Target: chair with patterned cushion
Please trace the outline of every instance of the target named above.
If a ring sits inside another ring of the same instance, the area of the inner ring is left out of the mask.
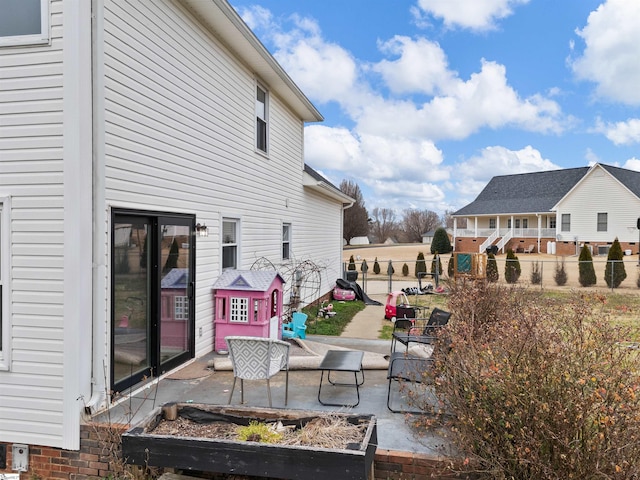
[[[227,344],[230,358],[233,368],[234,379],[228,403],[231,404],[237,378],[240,378],[241,398],[241,403],[244,403],[244,380],[266,380],[269,404],[270,408],[272,404],[270,386],[270,378],[274,376],[281,371],[285,370],[285,406],[287,405],[288,397],[289,350],[290,344],[282,340],[258,337],[240,336],[226,336],[225,340]]]

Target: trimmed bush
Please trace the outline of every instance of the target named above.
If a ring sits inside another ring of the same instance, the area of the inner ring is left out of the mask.
[[[418,278],[422,275],[418,275],[421,273],[426,273],[427,269],[425,259],[423,252],[419,252],[417,256],[417,258],[415,266],[415,275],[417,279]]]
[[[391,260],[389,260],[388,263],[387,271],[387,275],[393,275],[395,272],[395,268],[394,270],[393,264]]]
[[[366,273],[368,272],[368,265],[365,258],[362,262],[361,265],[361,272]]]
[[[521,267],[518,258],[515,254],[512,249],[508,249],[506,254],[505,271],[505,281],[512,284],[517,282],[521,274]]]
[[[581,286],[586,287],[591,286],[596,284],[596,276],[591,253],[587,245],[583,245],[579,257],[579,282]]]
[[[497,282],[499,278],[499,273],[497,264],[495,256],[493,253],[488,253],[487,256],[486,277],[489,282]]]
[[[449,278],[453,278],[454,276],[454,269],[455,265],[454,264],[455,262],[454,255],[452,254],[448,262],[447,273]]]
[[[402,269],[402,275],[406,277],[409,273],[409,268],[407,264],[405,263],[404,262]]]
[[[453,251],[453,248],[450,241],[449,236],[444,227],[438,227],[435,231],[430,249],[430,253],[434,254],[439,253],[449,253]]]
[[[431,264],[431,274],[435,274],[437,268],[438,275],[442,275],[443,271],[442,262],[441,264],[440,256],[436,253],[433,258]]]
[[[540,266],[538,261],[536,261],[532,263],[532,268],[530,280],[532,284],[536,285],[540,285],[542,282],[542,274],[540,270]]]
[[[568,278],[565,267],[565,260],[563,256],[560,263],[556,262],[554,280],[558,286],[562,286],[566,284]]]
[[[349,259],[348,268],[346,268],[350,271],[355,271],[356,269],[356,267],[353,255],[351,255]]]
[[[376,275],[380,273],[380,266],[378,262],[377,257],[376,257],[374,262],[373,271]]]
[[[618,238],[616,238],[610,248],[608,254],[605,270],[605,281],[609,288],[617,288],[627,276],[623,259],[623,253]]]

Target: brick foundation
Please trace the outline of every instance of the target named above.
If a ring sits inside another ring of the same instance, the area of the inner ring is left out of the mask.
[[[123,466],[120,453],[120,436],[129,427],[119,425],[85,425],[81,427],[80,451],[73,451],[29,445],[29,470],[20,474],[21,480],[46,480],[50,479],[85,480],[100,478],[118,478],[122,472]],[[465,478],[457,476],[451,469],[451,461],[446,458],[408,452],[385,450],[376,450],[374,464],[374,476],[369,480],[421,480]],[[6,446],[7,456],[6,469],[0,469],[0,473],[16,473],[11,470],[11,444],[1,443]],[[154,477],[159,475],[162,471],[154,471]]]

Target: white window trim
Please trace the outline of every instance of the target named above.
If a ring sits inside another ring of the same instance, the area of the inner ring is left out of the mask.
[[[256,81],[255,83],[254,96],[254,102],[256,103],[256,107],[254,113],[254,126],[255,130],[254,139],[254,148],[256,152],[262,155],[269,156],[270,146],[269,138],[270,124],[269,118],[270,114],[270,94],[268,89]],[[258,88],[265,93],[264,113],[265,131],[265,150],[259,149],[257,140],[258,139],[257,120],[258,115],[257,111],[257,90]]]
[[[225,245],[234,245],[236,248],[236,269],[240,269],[241,249],[241,219],[237,217],[227,216],[221,217],[220,226],[220,267],[221,271],[233,268],[231,267],[223,267],[224,249]],[[231,244],[225,244],[224,239],[224,222],[234,222],[236,226],[236,236],[235,243]]]
[[[13,46],[41,45],[50,43],[50,28],[50,0],[40,0],[41,8],[41,34],[36,34],[4,37],[0,35],[0,47]]]
[[[230,308],[229,323],[240,323],[244,324],[249,323],[249,298],[245,297],[230,297]]]
[[[0,320],[2,323],[2,335],[0,339],[2,349],[0,351],[0,370],[8,371],[10,368],[11,311],[9,298],[10,284],[11,259],[9,246],[11,234],[10,225],[10,219],[11,201],[10,197],[0,197],[0,270],[0,281],[2,296],[2,310]]]
[[[282,230],[281,230],[283,234],[282,242],[281,255],[284,248],[284,244],[287,243],[288,245],[288,257],[284,259],[284,255],[282,255],[282,260],[291,260],[292,256],[292,248],[291,250],[292,242],[292,224],[288,222],[283,222],[282,225]],[[288,238],[285,242],[284,235],[284,229],[285,225],[289,227],[289,233]]]
[[[608,213],[606,212],[599,212],[597,213],[596,224],[596,231],[599,232],[607,232],[608,230]],[[599,228],[601,227],[600,216],[603,215],[605,220],[602,225],[604,229]]]

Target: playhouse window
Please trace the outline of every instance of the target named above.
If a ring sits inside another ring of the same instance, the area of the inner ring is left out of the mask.
[[[291,228],[291,224],[285,223],[282,230],[282,259],[285,260],[290,259],[290,244]]]
[[[189,309],[188,311],[189,303],[189,298],[186,296],[174,296],[174,314],[175,312],[174,318],[177,320],[187,320],[189,317]]]
[[[0,15],[0,46],[30,45],[39,44],[45,44],[49,42],[49,0],[2,0],[2,15]]]
[[[237,323],[248,323],[249,319],[249,303],[248,298],[233,297],[230,299],[231,303],[230,318],[230,322]]]
[[[258,85],[256,88],[256,103],[255,107],[256,115],[256,148],[260,151],[267,153],[268,118],[267,103],[267,92]]]

